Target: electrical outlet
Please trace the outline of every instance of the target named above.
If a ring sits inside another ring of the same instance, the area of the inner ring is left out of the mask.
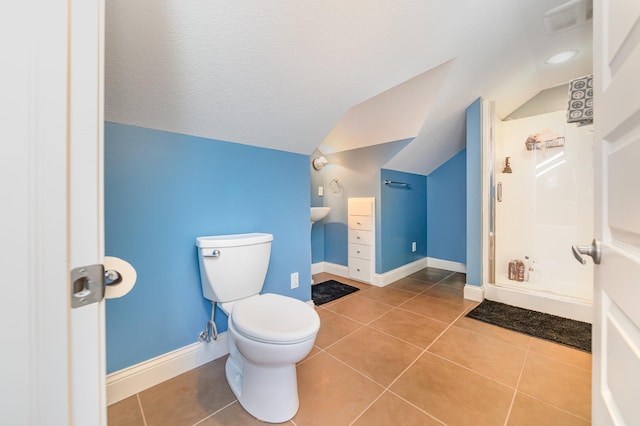
[[[416,242],[412,242],[411,249],[412,252],[416,252]]]
[[[293,289],[298,288],[299,284],[299,276],[298,272],[296,272],[291,274],[291,289]]]
[[[323,186],[318,186],[318,196],[322,197],[324,192],[324,190]]]

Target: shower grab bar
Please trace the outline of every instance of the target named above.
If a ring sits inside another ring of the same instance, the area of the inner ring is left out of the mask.
[[[404,186],[402,187],[410,188],[410,184],[402,182],[398,182],[389,180],[385,180],[384,183],[386,185],[395,185]]]

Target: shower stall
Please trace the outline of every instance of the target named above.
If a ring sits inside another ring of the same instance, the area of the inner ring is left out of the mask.
[[[573,244],[590,240],[593,235],[593,171],[592,150],[593,140],[592,125],[582,126],[566,122],[566,110],[512,120],[504,121],[493,118],[490,146],[484,154],[494,161],[488,168],[489,199],[488,232],[488,272],[485,296],[491,300],[592,323],[593,267],[591,261],[584,265],[576,261],[571,250]]]

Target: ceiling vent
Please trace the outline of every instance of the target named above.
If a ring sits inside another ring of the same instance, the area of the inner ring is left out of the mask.
[[[592,0],[572,0],[548,11],[544,15],[544,21],[546,32],[550,35],[555,34],[572,29],[591,21],[593,16],[593,4]]]

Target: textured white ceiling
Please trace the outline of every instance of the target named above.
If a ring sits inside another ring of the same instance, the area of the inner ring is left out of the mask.
[[[332,152],[416,136],[386,167],[411,173],[428,174],[464,146],[464,109],[479,96],[496,101],[497,113],[503,117],[543,89],[591,72],[591,28],[587,26],[549,37],[544,31],[542,14],[565,0],[366,0],[288,0],[248,0],[241,2],[217,0],[108,0],[107,6],[106,63],[106,120],[305,154],[320,146]],[[566,47],[581,49],[581,55],[572,63],[554,68],[544,64],[544,58]]]

